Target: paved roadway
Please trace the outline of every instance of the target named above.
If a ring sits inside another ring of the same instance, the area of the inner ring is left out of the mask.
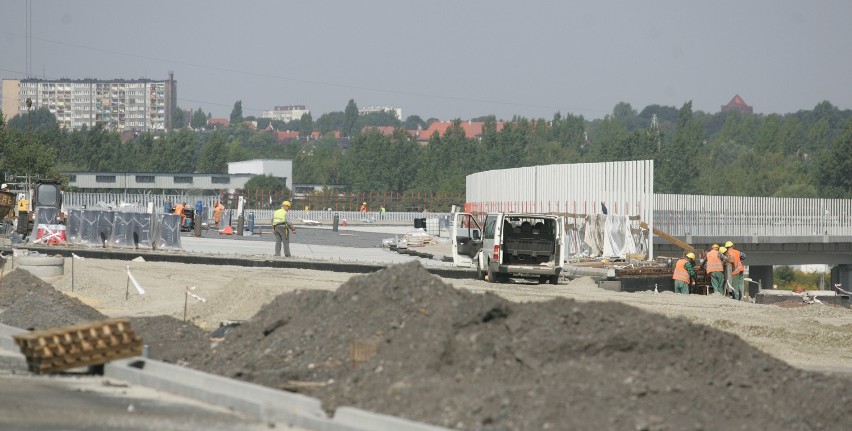
[[[411,227],[386,225],[344,226],[335,232],[328,226],[313,227],[297,226],[296,234],[291,236],[291,253],[294,258],[313,259],[348,262],[390,264],[418,260],[426,266],[452,267],[451,263],[443,262],[439,259],[425,259],[395,252],[381,246],[384,239],[401,238],[415,230]],[[190,233],[183,233],[181,237],[181,246],[186,252],[216,255],[257,256],[272,256],[274,252],[274,235],[268,230],[257,235],[221,235],[212,230],[202,231],[202,237],[197,237]],[[443,231],[437,241],[446,242],[447,231]]]

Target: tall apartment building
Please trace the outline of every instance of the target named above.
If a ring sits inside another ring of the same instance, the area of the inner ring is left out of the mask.
[[[287,122],[294,120],[301,119],[302,115],[309,113],[311,112],[306,109],[306,105],[290,105],[286,106],[275,106],[273,110],[269,111],[263,111],[261,118],[269,118],[269,119]]]
[[[26,102],[28,98],[32,101],[32,111],[46,106],[56,117],[61,128],[77,130],[84,126],[92,127],[99,123],[103,123],[106,129],[117,131],[135,131],[148,132],[169,130],[173,127],[172,120],[173,112],[176,105],[176,83],[170,71],[168,79],[159,81],[147,79],[129,80],[122,79],[108,80],[85,79],[79,80],[62,79],[54,80],[39,79],[3,80],[2,85],[3,104],[2,109],[7,120],[20,113],[26,113],[27,109]]]

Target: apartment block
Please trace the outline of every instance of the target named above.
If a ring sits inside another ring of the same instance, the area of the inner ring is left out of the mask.
[[[110,80],[83,79],[79,80],[64,79],[52,80],[40,79],[2,80],[3,113],[9,119],[20,113],[26,113],[27,109],[26,101],[30,98],[33,110],[46,107],[54,114],[60,127],[71,130],[81,129],[83,126],[92,127],[101,122],[107,130],[151,132],[168,130],[172,129],[172,117],[176,102],[176,83],[171,72],[168,79],[159,81],[147,79],[129,80],[122,79]]]
[[[302,115],[310,113],[310,111],[306,109],[306,105],[290,105],[286,106],[275,106],[273,110],[269,111],[263,111],[261,118],[267,118],[269,119],[287,122],[295,120],[301,119]]]

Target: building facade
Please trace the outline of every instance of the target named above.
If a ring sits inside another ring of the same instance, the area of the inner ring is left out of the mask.
[[[3,113],[8,118],[28,112],[27,99],[31,100],[32,105],[30,109],[48,108],[56,117],[60,128],[76,130],[86,126],[90,128],[101,122],[107,130],[151,132],[170,130],[173,126],[173,112],[176,106],[176,82],[173,77],[173,73],[169,73],[168,79],[159,81],[146,79],[130,80],[119,79],[113,80],[100,80],[90,79],[74,80],[66,79],[50,80],[40,79],[4,80],[2,84],[3,104]]]
[[[366,107],[362,107],[358,109],[359,115],[366,115],[371,113],[382,112],[388,112],[393,114],[398,120],[402,120],[402,109],[398,107],[386,106],[370,106]]]
[[[227,162],[229,175],[249,174],[252,175],[268,175],[282,179],[289,190],[293,190],[292,174],[293,172],[293,164],[292,160],[278,159],[256,159],[236,162]]]
[[[269,119],[287,122],[300,119],[305,114],[309,114],[310,112],[305,105],[290,105],[286,106],[275,106],[273,110],[269,111],[263,111],[261,118],[267,118]]]

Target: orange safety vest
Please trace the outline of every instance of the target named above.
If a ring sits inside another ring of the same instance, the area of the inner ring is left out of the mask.
[[[744,267],[741,261],[741,255],[739,251],[734,249],[729,249],[729,253],[731,257],[732,269],[732,274],[736,275],[744,272]]]
[[[687,259],[681,259],[677,261],[672,278],[675,280],[680,280],[689,283],[690,281],[690,276],[685,266],[688,261]]]
[[[719,250],[714,249],[709,251],[706,256],[707,260],[706,267],[706,272],[709,274],[713,272],[720,272],[724,271],[723,264],[720,257]]]

